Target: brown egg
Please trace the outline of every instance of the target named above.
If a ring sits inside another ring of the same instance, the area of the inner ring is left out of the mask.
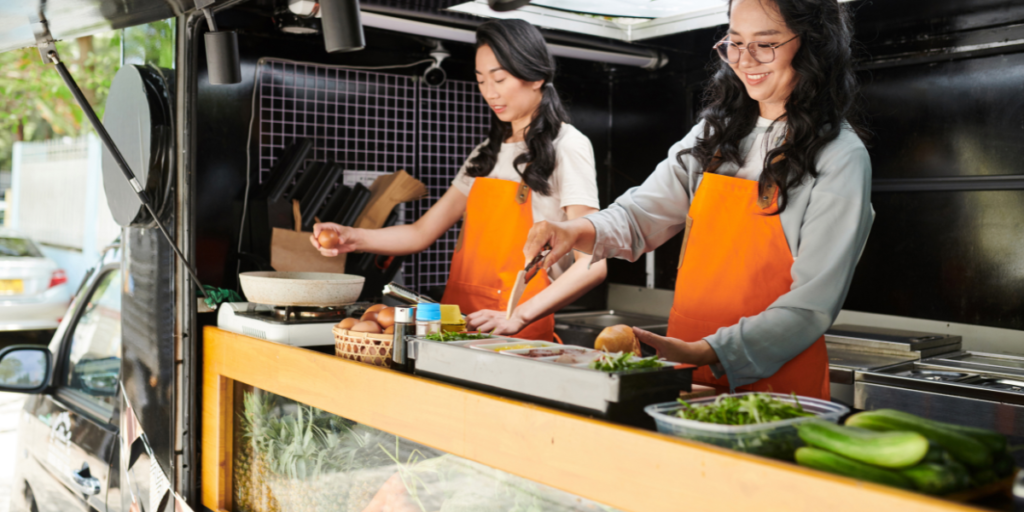
[[[360,319],[362,321],[372,321],[376,322],[378,315],[378,311],[367,310]]]
[[[360,321],[358,319],[350,317],[344,319],[337,324],[338,328],[347,330],[352,328],[356,324]]]
[[[391,325],[384,329],[384,334],[394,334],[394,325]]]
[[[340,240],[338,235],[335,231],[328,229],[322,230],[317,238],[318,243],[322,248],[329,249],[334,249],[340,245]]]
[[[351,329],[354,332],[359,332],[380,334],[382,331],[380,325],[373,321],[363,321],[354,325]]]
[[[386,308],[387,306],[383,304],[376,304],[366,309],[368,312],[371,311],[377,312]]]
[[[377,315],[376,321],[384,328],[392,327],[395,322],[395,308],[391,307],[387,307],[379,311]]]

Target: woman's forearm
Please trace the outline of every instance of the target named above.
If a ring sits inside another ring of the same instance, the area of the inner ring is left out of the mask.
[[[353,232],[356,251],[382,255],[401,256],[420,252],[428,248],[437,238],[432,233],[425,229],[418,223],[394,226],[378,229],[357,229]]]
[[[591,289],[604,281],[607,273],[606,263],[603,261],[590,265],[591,257],[577,252],[577,259],[569,269],[543,291],[517,307],[515,311],[526,323],[530,323],[538,319],[558,311],[574,301]]]
[[[460,219],[466,212],[467,196],[453,187],[452,187],[420,218],[414,224],[394,226],[380,229],[352,229],[352,238],[353,250],[375,254],[399,256],[420,252],[428,248]]]

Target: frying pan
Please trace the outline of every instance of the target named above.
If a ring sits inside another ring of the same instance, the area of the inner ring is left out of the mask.
[[[318,307],[348,305],[356,302],[361,292],[365,280],[363,276],[335,273],[307,272],[246,272],[239,275],[242,290],[249,302],[281,306],[311,306]]]

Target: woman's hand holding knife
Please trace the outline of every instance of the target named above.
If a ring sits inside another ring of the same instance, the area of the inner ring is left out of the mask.
[[[524,250],[526,261],[531,261],[550,246],[551,250],[540,264],[541,268],[547,270],[569,252],[575,250],[588,254],[593,254],[595,231],[593,224],[584,218],[579,218],[573,220],[561,222],[554,222],[542,221],[535,224],[530,230]]]
[[[529,234],[524,250],[527,261],[531,260],[543,251],[550,244],[551,250],[540,265],[546,270],[571,250],[575,250],[589,254],[593,253],[596,233],[593,224],[584,218],[579,218],[574,220],[563,222],[540,222],[534,225]],[[662,336],[634,327],[633,329],[640,341],[656,349],[659,355],[675,362],[693,364],[699,366],[718,362],[718,357],[706,340],[691,342]]]

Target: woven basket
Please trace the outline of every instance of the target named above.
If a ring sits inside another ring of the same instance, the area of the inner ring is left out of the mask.
[[[351,331],[334,327],[332,331],[335,339],[335,352],[338,357],[382,367],[390,368],[392,364],[392,348],[393,334],[376,334]]]

